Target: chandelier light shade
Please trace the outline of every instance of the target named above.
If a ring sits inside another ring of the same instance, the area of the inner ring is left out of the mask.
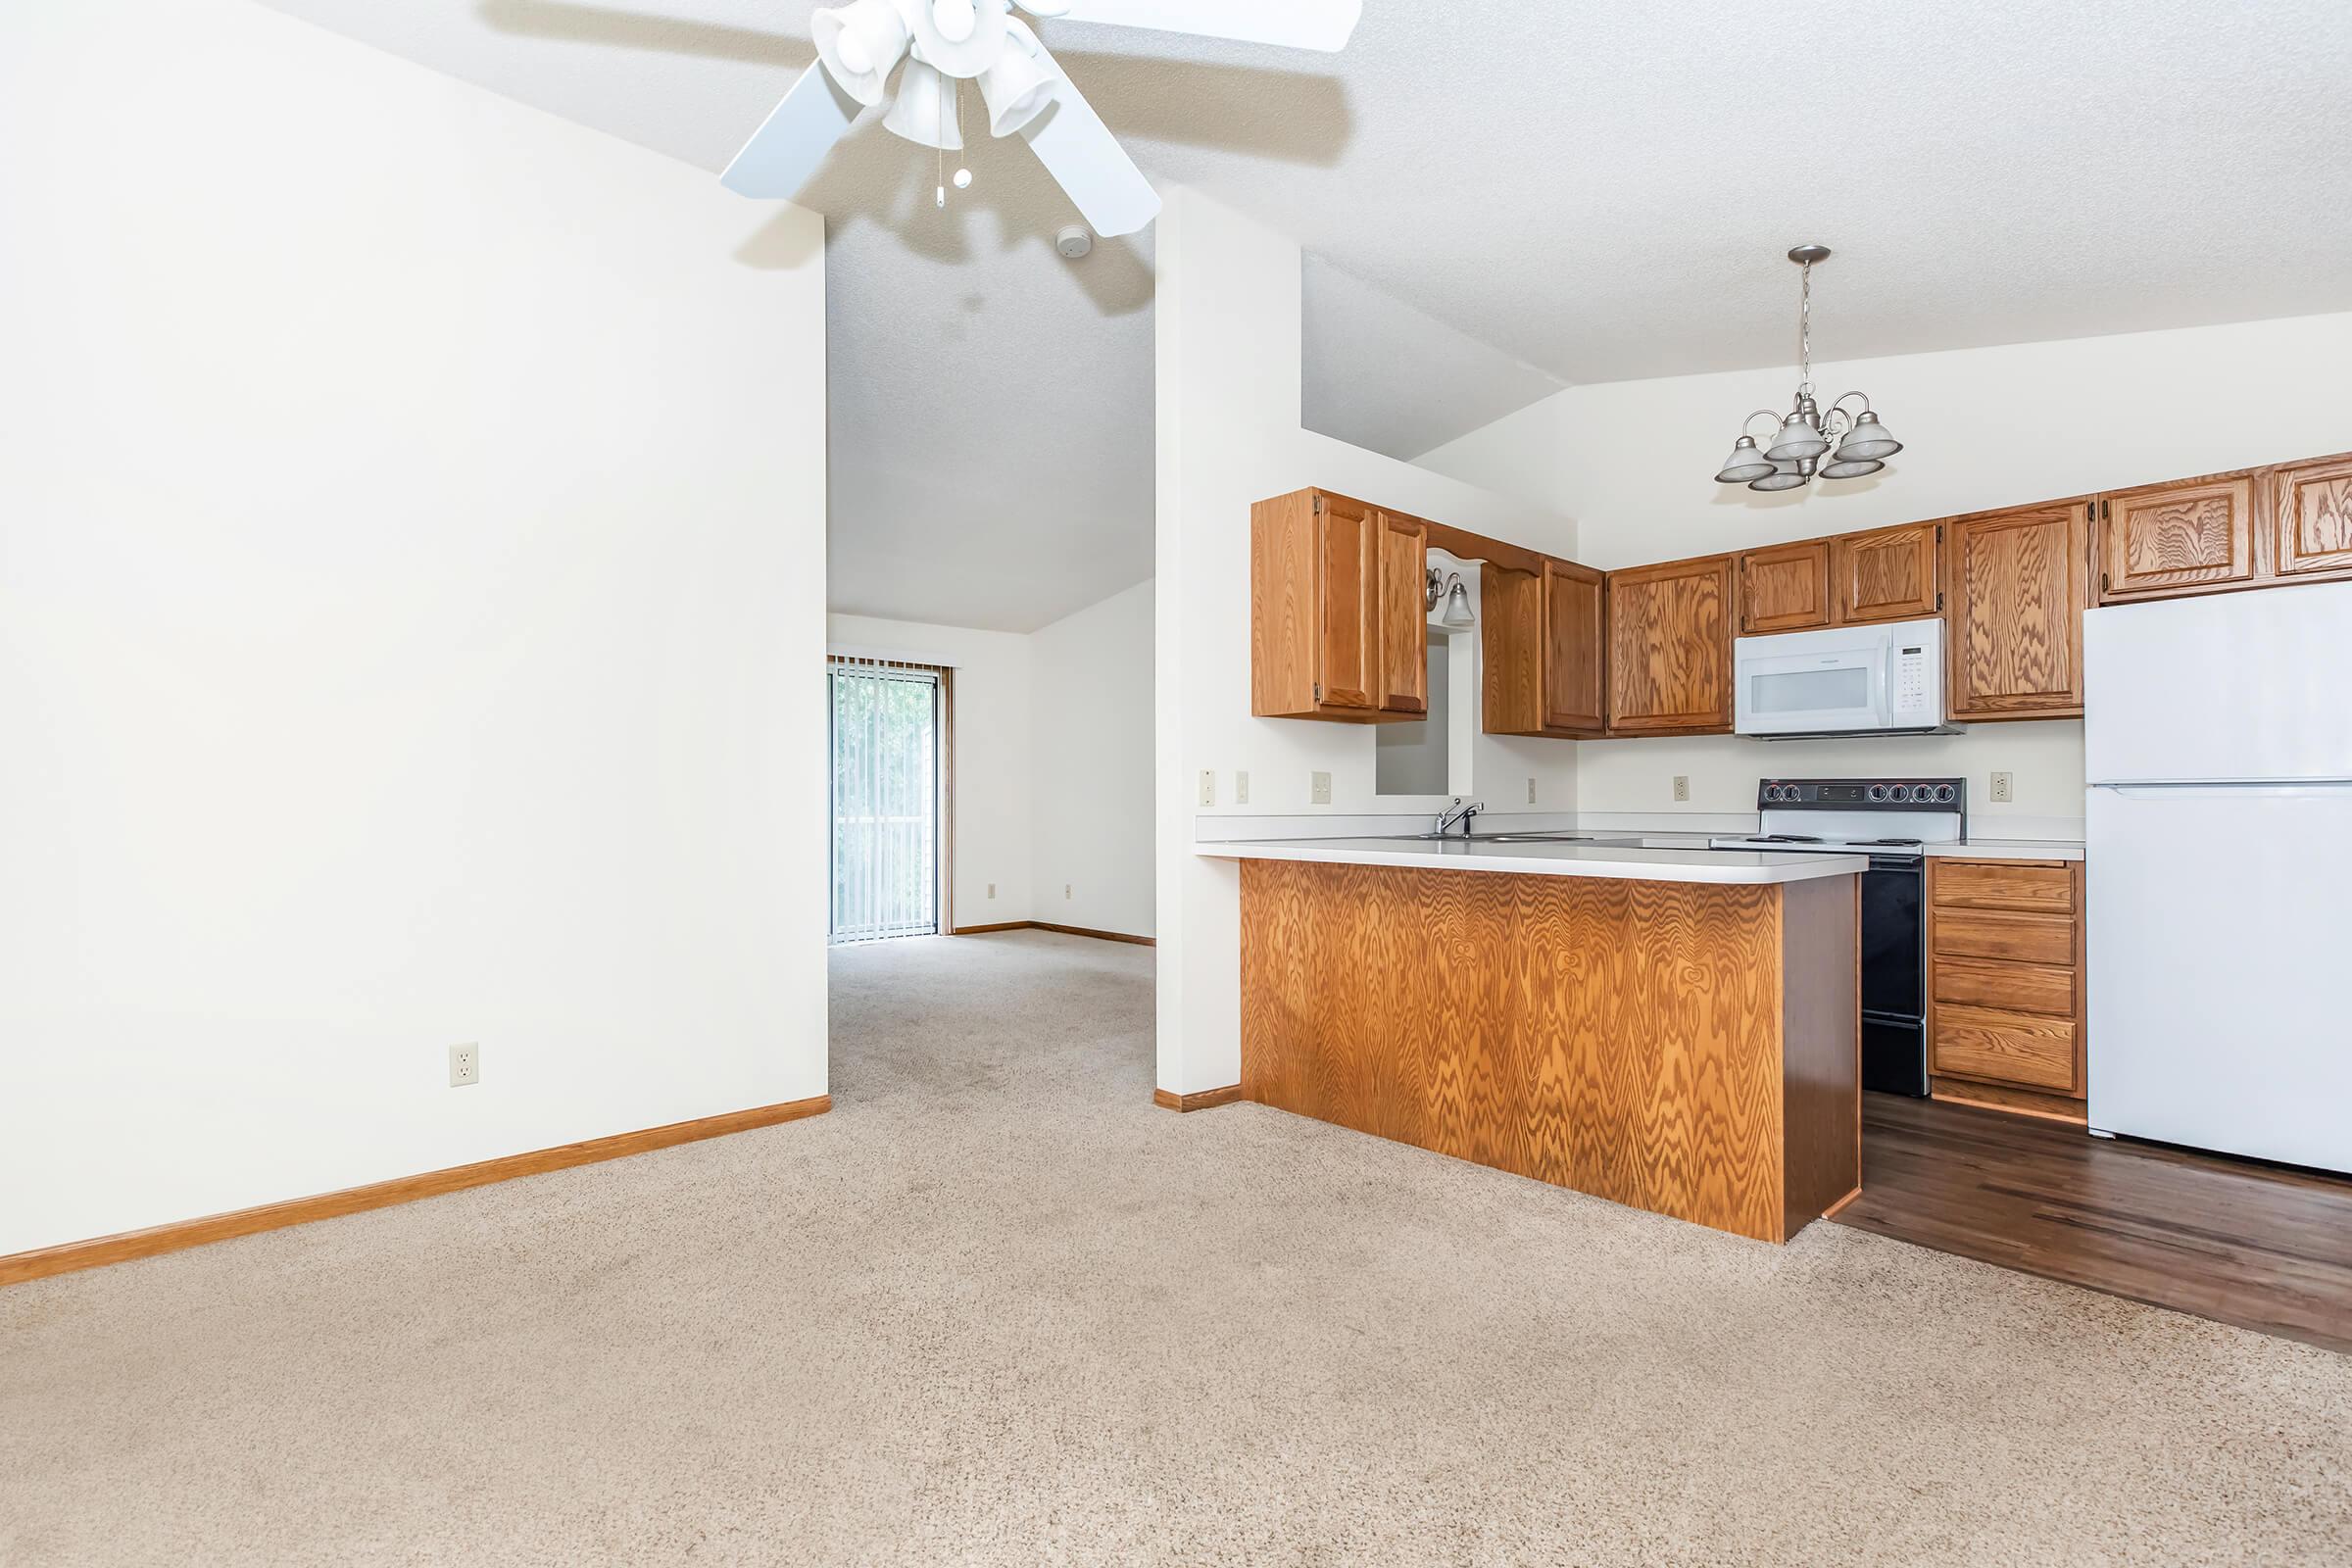
[[[1469,605],[1465,586],[1457,574],[1448,589],[1445,611],[1440,623],[1450,629],[1458,630],[1470,628],[1476,621]]]
[[[1803,488],[1815,478],[1858,478],[1884,469],[1886,459],[1903,449],[1879,420],[1866,396],[1858,390],[1840,395],[1824,411],[1817,402],[1810,378],[1810,278],[1812,266],[1832,254],[1824,246],[1808,245],[1792,248],[1787,255],[1801,268],[1799,329],[1800,381],[1788,413],[1760,409],[1749,416],[1729,458],[1715,477],[1722,484],[1742,484],[1758,492],[1774,492]],[[1773,420],[1768,445],[1759,450],[1753,430],[1758,419]]]
[[[1038,116],[1051,101],[1059,78],[1039,57],[1042,51],[1034,33],[1016,19],[1008,19],[1009,44],[979,78],[992,133],[1001,137],[1016,133]]]
[[[956,108],[957,82],[920,60],[908,60],[897,95],[885,118],[885,127],[906,139],[938,150],[960,150],[963,145]]]

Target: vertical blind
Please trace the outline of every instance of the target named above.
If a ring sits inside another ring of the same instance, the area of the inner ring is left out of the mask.
[[[941,687],[936,669],[842,656],[829,659],[827,670],[831,783],[831,941],[842,944],[939,931],[939,823]]]

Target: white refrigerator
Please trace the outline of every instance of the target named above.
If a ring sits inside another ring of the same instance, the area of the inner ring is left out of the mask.
[[[2091,610],[2084,619],[2087,858],[2088,1119],[2091,1129],[2336,1171],[2352,1171],[2352,583],[2243,592]]]

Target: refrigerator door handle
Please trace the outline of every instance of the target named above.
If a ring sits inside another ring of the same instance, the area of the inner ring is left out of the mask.
[[[2159,780],[2125,783],[2094,783],[2088,788],[2107,791],[2124,799],[2190,799],[2275,797],[2352,788],[2352,779],[2322,778],[2299,780],[2267,779],[2221,782],[2201,780]]]

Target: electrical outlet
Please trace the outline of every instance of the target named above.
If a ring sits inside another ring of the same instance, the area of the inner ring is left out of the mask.
[[[1238,805],[1245,805],[1249,803],[1249,774],[1245,769],[1236,772],[1234,801]]]
[[[1065,883],[1064,896],[1066,902],[1072,898],[1072,885]]]
[[[1537,804],[1537,782],[1535,778],[1531,777],[1526,780],[1526,802],[1531,806]]]
[[[1686,803],[1690,799],[1689,777],[1685,775],[1674,775],[1672,779],[1672,797],[1675,802]]]
[[[986,894],[987,899],[994,901],[997,896],[997,886],[994,882],[987,883]]]
[[[452,1045],[449,1049],[449,1080],[451,1087],[470,1086],[479,1082],[479,1048],[475,1043]]]
[[[1213,770],[1202,770],[1200,775],[1199,792],[1199,805],[1206,808],[1215,806],[1215,774]]]
[[[1332,800],[1332,774],[1326,771],[1312,771],[1310,775],[1310,803],[1316,805],[1330,805]]]
[[[1999,804],[2013,803],[2014,797],[2014,774],[2007,771],[1996,771],[1991,773],[1989,798],[1992,803]]]

